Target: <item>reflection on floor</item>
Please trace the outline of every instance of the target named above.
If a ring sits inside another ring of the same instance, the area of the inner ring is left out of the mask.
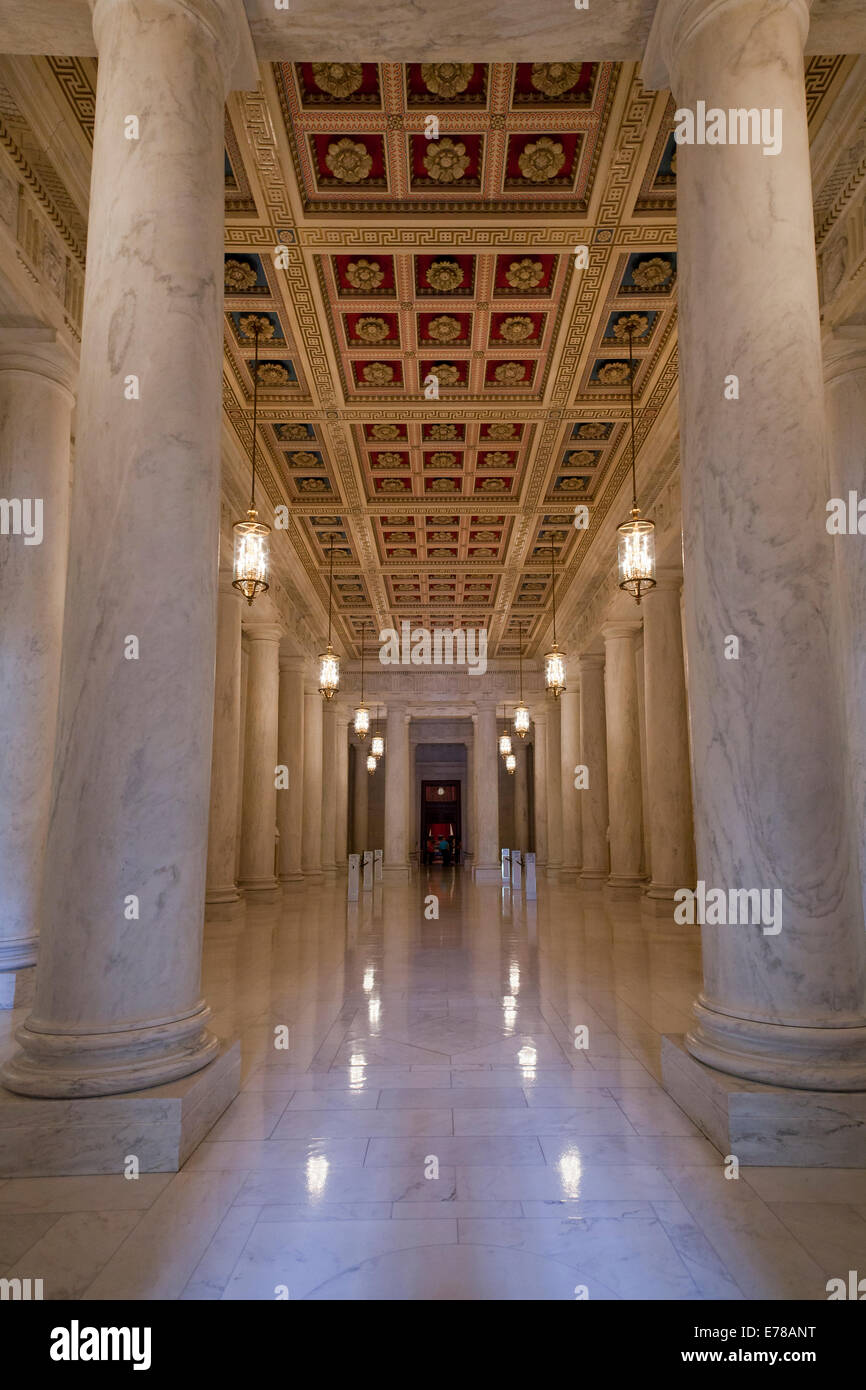
[[[474,885],[459,871],[435,868],[346,905],[344,881],[295,890],[277,907],[247,908],[235,923],[208,925],[203,982],[220,1034],[244,1040],[244,1090],[179,1175],[0,1180],[0,1273],[43,1277],[46,1297],[101,1299],[715,1299],[826,1299],[825,1281],[862,1265],[866,1246],[866,1171],[744,1168],[738,1181],[725,1180],[722,1159],[657,1085],[660,1033],[683,1031],[699,978],[698,945],[690,931],[641,916],[638,904],[611,903],[566,885],[541,884],[538,903],[510,899],[509,889]],[[437,896],[439,919],[425,918],[425,899]],[[575,1048],[575,1028],[588,1027],[588,1049]],[[2,1044],[8,1047],[14,1016],[4,1016]]]

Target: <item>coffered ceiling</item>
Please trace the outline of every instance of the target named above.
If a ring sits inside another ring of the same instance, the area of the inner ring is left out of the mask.
[[[262,67],[259,91],[232,94],[226,113],[225,396],[226,421],[245,451],[251,447],[254,324],[260,324],[259,435],[263,487],[273,505],[290,505],[290,540],[321,598],[325,595],[329,538],[334,537],[337,640],[356,654],[362,628],[416,624],[486,626],[492,655],[513,655],[520,632],[532,647],[549,618],[551,545],[562,586],[573,579],[628,471],[628,325],[633,326],[638,448],[643,447],[676,380],[676,156],[670,95],[644,89],[634,63],[553,63],[277,63]],[[93,59],[43,59],[85,133],[92,131]],[[845,59],[813,58],[806,71],[810,110],[816,118]],[[589,530],[573,526],[576,504],[589,508]],[[575,267],[575,247],[587,247],[585,268]]]

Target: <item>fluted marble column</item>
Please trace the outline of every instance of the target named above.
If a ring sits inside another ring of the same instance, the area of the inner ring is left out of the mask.
[[[343,870],[347,868],[348,804],[349,777],[348,770],[348,757],[349,753],[348,732],[349,727],[347,710],[341,709],[338,717],[336,755],[336,786],[335,859],[338,870]]]
[[[686,616],[694,771],[698,879],[727,891],[765,889],[782,894],[782,929],[770,935],[760,926],[703,927],[704,983],[685,1048],[702,1063],[701,1084],[711,1085],[707,1067],[771,1085],[825,1090],[866,1090],[866,934],[846,779],[841,684],[828,626],[834,602],[833,543],[826,530],[826,441],[803,55],[810,11],[803,0],[768,5],[759,0],[662,0],[654,22],[654,43],[680,107],[763,108],[784,113],[782,152],[767,158],[756,145],[683,145],[678,154],[680,401]],[[837,1143],[853,1143],[851,1124],[827,1110]],[[803,1102],[801,1118],[820,1126],[820,1105]],[[725,399],[725,379],[738,376],[740,400]],[[739,660],[726,659],[726,635],[739,638]],[[866,1160],[866,1128],[860,1119],[859,1154]]]
[[[249,901],[271,901],[278,895],[279,884],[275,872],[275,838],[277,807],[276,770],[278,761],[279,645],[284,630],[277,624],[244,622],[243,632],[248,654],[247,689],[245,711],[245,748],[243,782],[243,799],[239,885]]]
[[[476,839],[473,872],[474,878],[481,882],[494,881],[501,876],[499,833],[498,754],[496,706],[494,701],[481,699],[476,702],[477,713],[473,718],[475,734],[473,752],[474,793],[476,824]]]
[[[576,663],[569,662],[566,689],[559,698],[561,726],[560,732],[562,821],[562,865],[559,877],[572,880],[580,869],[582,857],[580,841],[581,831],[581,813],[580,792],[574,787],[575,769],[579,762],[579,674]]]
[[[367,847],[368,819],[368,790],[370,774],[366,770],[366,756],[361,745],[354,743],[352,750],[354,765],[353,819],[353,852],[362,855]],[[386,742],[385,767],[387,768],[388,747]]]
[[[843,660],[850,781],[857,827],[862,890],[866,903],[866,569],[863,533],[838,535],[833,541],[840,602],[839,644]],[[866,477],[864,473],[864,440],[866,436],[866,325],[842,326],[826,336],[824,343],[825,389],[828,430],[830,495],[848,504],[850,493],[860,502],[866,494]],[[866,520],[860,523],[866,531]]]
[[[50,830],[35,1010],[17,1034],[23,1050],[3,1067],[3,1081],[12,1089],[44,1096],[111,1094],[164,1083],[202,1068],[218,1053],[200,991],[214,687],[221,422],[224,106],[243,16],[224,0],[94,0],[93,23],[99,61],[69,558],[55,775],[58,798]],[[128,115],[140,117],[139,140],[124,138]]]
[[[385,768],[385,818],[384,873],[390,878],[408,878],[410,871],[409,861],[410,803],[409,716],[405,704],[389,701],[387,712]],[[360,767],[364,768],[364,753]]]
[[[60,672],[69,525],[70,435],[75,369],[70,351],[46,328],[0,330],[0,496],[19,500],[29,512],[29,539],[24,532],[0,538],[0,789],[0,1009],[32,1002],[46,839],[48,831]]]
[[[212,908],[228,908],[242,900],[235,878],[237,855],[237,821],[241,692],[241,636],[243,597],[232,585],[231,571],[220,571],[219,581],[213,739],[206,891],[206,904]]]
[[[547,730],[547,710],[533,712],[533,750],[534,784],[535,834],[536,864],[538,868],[546,867],[548,856],[548,805]]]
[[[547,876],[554,881],[558,880],[562,864],[562,804],[561,781],[561,722],[560,699],[549,698],[547,704],[547,769],[548,853]]]
[[[641,605],[643,611],[648,823],[652,877],[646,896],[663,904],[672,902],[676,889],[694,886],[694,850],[688,732],[680,602],[682,576],[679,571],[659,568],[653,594]]]
[[[597,886],[608,879],[610,871],[608,836],[609,813],[608,807],[607,734],[605,704],[605,662],[603,654],[587,653],[579,657],[580,701],[580,751],[579,764],[587,769],[588,786],[575,793],[580,797],[582,824],[582,846],[583,858],[580,880],[585,887]]]
[[[335,856],[337,793],[336,779],[338,710],[333,701],[324,702],[322,713],[322,783],[321,814],[321,869],[328,878],[336,875],[336,860]]]
[[[636,620],[607,623],[602,630],[605,643],[605,702],[607,741],[610,871],[607,882],[611,888],[630,891],[642,884],[642,813],[638,708],[634,645],[634,636],[640,627]]]
[[[301,865],[303,813],[304,750],[304,681],[307,662],[303,656],[281,656],[279,667],[278,763],[288,769],[288,787],[277,792],[277,823],[279,831],[279,878],[282,883],[297,883],[303,880]]]
[[[321,879],[322,799],[323,788],[322,777],[323,745],[323,698],[314,680],[308,680],[304,688],[304,737],[303,792],[302,867],[304,878]]]

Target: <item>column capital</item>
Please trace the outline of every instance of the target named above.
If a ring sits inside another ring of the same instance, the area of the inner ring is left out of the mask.
[[[255,641],[280,642],[285,634],[285,630],[279,623],[267,622],[244,621],[241,626],[244,639],[251,642]]]
[[[683,570],[677,566],[663,566],[656,569],[656,590],[663,591],[680,591],[683,584]]]
[[[641,629],[641,620],[617,620],[605,623],[600,630],[606,642],[621,639],[632,639]]]
[[[89,0],[92,12],[92,26],[97,48],[101,53],[107,34],[106,26],[117,16],[126,13],[128,21],[142,25],[162,13],[166,18],[175,15],[197,23],[205,34],[209,34],[215,41],[226,90],[255,90],[258,84],[258,68],[254,45],[243,3],[239,0]]]
[[[51,327],[43,326],[17,328],[0,323],[0,372],[12,372],[29,373],[46,379],[64,390],[71,399],[73,395],[78,377],[78,363],[72,351]]]
[[[847,375],[866,370],[866,325],[856,324],[846,325],[833,329],[825,335],[822,343],[825,383],[834,382]]]
[[[601,672],[604,668],[605,662],[605,658],[603,653],[587,652],[581,654],[578,659],[578,667],[582,674],[588,672],[596,670]]]
[[[653,89],[676,86],[677,63],[706,22],[721,19],[727,26],[736,24],[736,10],[756,10],[756,0],[659,0],[650,30],[641,67],[641,79],[646,87]],[[784,0],[785,5],[800,25],[801,47],[805,42],[809,26],[809,0]],[[753,19],[748,17],[744,20],[743,41],[749,43]],[[769,11],[777,10],[779,6],[772,6]]]
[[[308,666],[308,661],[306,657],[302,656],[281,653],[279,659],[279,668],[281,671],[305,673]]]

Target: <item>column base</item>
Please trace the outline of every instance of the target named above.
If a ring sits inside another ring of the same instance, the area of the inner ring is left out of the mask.
[[[279,880],[274,876],[260,879],[247,879],[239,880],[238,887],[242,892],[247,903],[270,903],[278,900],[281,894]]]
[[[645,879],[639,876],[621,875],[609,875],[605,882],[605,893],[613,900],[635,900],[641,896],[645,883]]]
[[[655,895],[645,892],[641,899],[641,912],[648,916],[673,920],[675,906],[673,895]]]
[[[68,1176],[123,1173],[128,1155],[136,1155],[141,1172],[177,1172],[240,1090],[240,1043],[222,1044],[212,1063],[195,1074],[166,1085],[104,1097],[59,1101],[24,1097],[0,1088],[0,1177]]]
[[[560,871],[561,866],[554,864],[548,864],[545,869],[545,876],[548,882],[559,883]]]
[[[501,864],[497,864],[492,866],[478,865],[473,866],[472,873],[473,880],[478,883],[495,883],[499,884],[503,883]]]
[[[234,901],[205,905],[205,929],[209,924],[233,922],[243,917],[247,904],[242,896],[238,896]]]
[[[383,880],[394,882],[408,882],[411,877],[411,867],[407,864],[405,865],[384,865],[382,870]]]
[[[305,881],[316,882],[323,880],[324,876],[322,869],[318,868],[316,869],[304,870],[302,876]]]
[[[290,885],[304,882],[305,876],[301,871],[289,873],[280,874],[279,879],[280,883],[284,885]]]
[[[0,972],[0,1010],[8,1010],[33,1006],[35,995],[36,966],[32,965],[14,970]]]
[[[682,1035],[663,1036],[661,1054],[663,1087],[723,1155],[735,1155],[741,1164],[759,1166],[860,1168],[866,1166],[866,1092],[833,1092],[775,1087],[744,1080],[714,1069],[695,1059],[686,1049]]]
[[[229,884],[206,891],[205,902],[206,908],[231,904],[243,900],[236,884]]]
[[[866,1026],[803,1026],[737,1017],[711,1008],[700,995],[693,1006],[694,1022],[687,1036],[688,1051],[699,1061],[726,1074],[774,1087],[833,1092],[866,1092]]]
[[[20,1048],[0,1069],[0,1085],[23,1096],[57,1099],[108,1096],[169,1084],[189,1076],[213,1062],[219,1049],[219,1041],[205,1029],[211,1010],[202,1002],[188,1015],[143,1027],[88,1034],[45,1032],[32,1025],[38,1022],[32,1014],[15,1032]]]
[[[597,891],[603,888],[607,880],[608,876],[606,871],[581,870],[578,876],[578,882],[583,889],[589,891]]]

